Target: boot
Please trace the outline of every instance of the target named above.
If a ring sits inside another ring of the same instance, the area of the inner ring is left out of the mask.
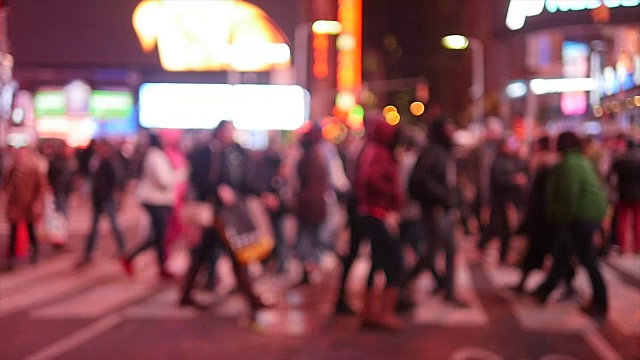
[[[363,295],[363,306],[361,323],[361,327],[368,328],[375,327],[377,324],[378,311],[376,311],[375,306],[375,299],[376,301],[375,293],[373,289],[366,289]]]
[[[404,323],[400,317],[395,313],[395,309],[398,302],[400,292],[399,288],[391,287],[387,287],[383,290],[382,299],[381,310],[376,320],[377,326],[384,330],[399,331],[404,328]]]

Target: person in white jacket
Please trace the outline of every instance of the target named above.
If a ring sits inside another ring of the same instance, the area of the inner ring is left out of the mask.
[[[132,261],[141,252],[153,246],[157,252],[161,278],[170,279],[174,277],[165,268],[166,258],[164,248],[164,241],[168,222],[177,198],[176,192],[180,183],[186,180],[188,173],[186,167],[175,169],[163,147],[162,138],[155,134],[150,134],[150,145],[143,161],[143,167],[138,190],[138,197],[141,203],[147,211],[151,220],[151,230],[149,238],[128,256],[123,259],[123,265],[127,274],[132,277],[133,273]]]

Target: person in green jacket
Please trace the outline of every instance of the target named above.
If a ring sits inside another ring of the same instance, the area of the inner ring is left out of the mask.
[[[593,290],[593,298],[591,303],[581,309],[588,314],[594,316],[606,315],[608,307],[607,292],[603,278],[598,268],[596,253],[593,236],[606,212],[607,202],[604,190],[592,164],[579,150],[580,146],[580,140],[574,132],[562,132],[557,139],[557,150],[562,154],[563,158],[553,169],[547,188],[547,195],[548,212],[551,218],[558,226],[555,243],[554,263],[546,279],[532,295],[543,304],[562,278],[569,265],[572,255],[576,256],[588,272]]]

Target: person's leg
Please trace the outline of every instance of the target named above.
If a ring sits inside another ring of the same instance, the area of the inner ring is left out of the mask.
[[[30,240],[31,249],[30,252],[30,260],[32,264],[33,264],[37,263],[38,259],[39,251],[39,246],[36,234],[35,227],[33,222],[29,222],[26,224]]]
[[[97,237],[97,233],[99,229],[99,224],[100,216],[102,212],[102,204],[94,204],[93,209],[93,216],[91,228],[90,232],[88,236],[85,251],[83,263],[89,262],[92,254],[94,250]]]
[[[444,279],[438,274],[435,268],[435,256],[442,245],[441,238],[439,235],[439,227],[437,223],[434,223],[433,214],[427,213],[423,215],[424,234],[426,238],[427,250],[425,254],[421,256],[412,269],[406,274],[405,285],[414,280],[423,270],[428,269],[430,270],[436,283],[436,290],[440,289],[445,287]]]
[[[288,255],[289,251],[288,246],[284,232],[283,225],[284,216],[282,212],[275,212],[269,214],[272,227],[274,232],[275,244],[274,254],[276,258],[277,266],[277,271],[281,272],[285,271],[288,259]]]
[[[571,231],[567,228],[563,228],[558,230],[557,234],[554,238],[553,264],[545,280],[532,294],[536,299],[542,303],[544,303],[549,295],[555,288],[560,280],[565,274],[569,266],[572,252],[571,247]]]
[[[167,225],[173,208],[166,206],[159,206],[157,207],[152,207],[151,212],[153,212],[152,219],[154,231],[153,244],[156,248],[158,264],[162,275],[166,273],[165,264],[166,259],[164,243],[166,236]]]
[[[439,235],[444,248],[446,264],[445,283],[445,300],[446,300],[457,305],[464,306],[457,298],[455,294],[455,260],[457,248],[455,242],[455,238],[453,232],[453,223],[449,214],[445,213],[434,217],[434,221],[432,226],[439,226],[440,228]]]
[[[596,222],[579,223],[573,224],[571,228],[572,241],[576,255],[589,274],[592,286],[593,297],[591,305],[596,308],[605,311],[608,306],[607,290],[602,276],[598,268],[597,259],[593,238],[594,233],[597,229],[599,224]]]
[[[200,242],[195,252],[194,256],[192,256],[190,265],[184,278],[183,286],[181,290],[180,303],[181,306],[189,306],[194,305],[198,306],[196,302],[193,299],[191,293],[194,286],[195,280],[202,265],[206,258],[213,250],[214,245],[216,242],[216,229],[209,227],[203,230]]]
[[[350,228],[351,232],[349,250],[348,254],[342,258],[343,269],[340,283],[340,287],[338,296],[338,300],[336,304],[336,312],[350,313],[354,313],[346,303],[346,286],[349,273],[352,266],[358,254],[361,243],[365,236],[365,227],[363,224],[363,219],[358,215],[354,205],[350,204],[348,210]]]
[[[505,203],[499,207],[499,227],[498,229],[501,242],[500,247],[500,263],[505,264],[509,248],[509,243],[511,235],[507,211],[507,204]]]
[[[385,329],[394,330],[400,330],[403,326],[403,321],[395,314],[395,309],[399,299],[403,267],[401,245],[398,239],[393,238],[382,221],[372,217],[367,217],[367,222],[368,226],[371,231],[370,235],[372,244],[372,259],[379,263],[386,276],[386,284],[381,299],[380,310],[378,314],[373,313],[373,323]]]
[[[110,221],[112,228],[118,247],[120,256],[124,256],[125,252],[125,244],[124,237],[122,233],[118,224],[117,217],[117,212],[115,200],[113,198],[106,201],[105,206],[105,211]]]
[[[629,220],[631,213],[631,209],[627,203],[622,202],[617,205],[618,212],[617,225],[615,230],[618,244],[622,253],[628,252],[630,248],[628,239],[627,235],[627,231],[629,226]]]
[[[499,204],[495,201],[491,201],[490,211],[489,224],[484,229],[481,233],[481,239],[478,244],[478,249],[483,251],[490,240],[499,233],[499,231],[501,224],[501,210]]]
[[[635,239],[633,244],[636,248],[632,250],[637,254],[640,253],[640,201],[637,201],[632,204],[634,224],[633,229],[633,239]]]
[[[18,237],[17,231],[18,227],[18,223],[12,222],[10,224],[10,240],[8,246],[8,267],[7,265],[8,270],[13,270],[15,263],[17,236]]]

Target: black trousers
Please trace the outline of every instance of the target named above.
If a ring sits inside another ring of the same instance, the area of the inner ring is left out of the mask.
[[[553,291],[560,280],[566,275],[572,255],[575,255],[588,272],[592,287],[593,293],[593,297],[592,301],[593,305],[606,308],[608,304],[606,287],[602,276],[598,268],[596,252],[593,239],[594,232],[598,229],[599,224],[596,220],[591,222],[575,222],[568,226],[560,228],[557,236],[558,246],[553,265],[546,279],[538,288],[535,292],[546,298]]]
[[[164,245],[165,236],[167,227],[172,210],[172,208],[168,206],[158,206],[146,204],[142,204],[149,214],[151,221],[151,234],[147,241],[137,248],[129,255],[128,259],[131,260],[143,251],[151,247],[155,248],[157,253],[158,263],[161,270],[164,269],[164,264],[166,260]]]
[[[483,251],[487,244],[493,237],[497,236],[501,239],[500,256],[500,262],[505,263],[509,245],[510,235],[511,237],[507,213],[507,202],[492,201],[491,205],[490,222],[488,227],[484,229],[481,240],[477,246]]]
[[[366,216],[365,219],[369,233],[371,244],[372,271],[369,278],[368,285],[370,289],[373,284],[373,279],[372,275],[376,270],[381,269],[384,271],[386,278],[386,286],[398,288],[402,286],[404,266],[402,255],[402,243],[388,232],[387,228],[382,220],[371,216]]]

